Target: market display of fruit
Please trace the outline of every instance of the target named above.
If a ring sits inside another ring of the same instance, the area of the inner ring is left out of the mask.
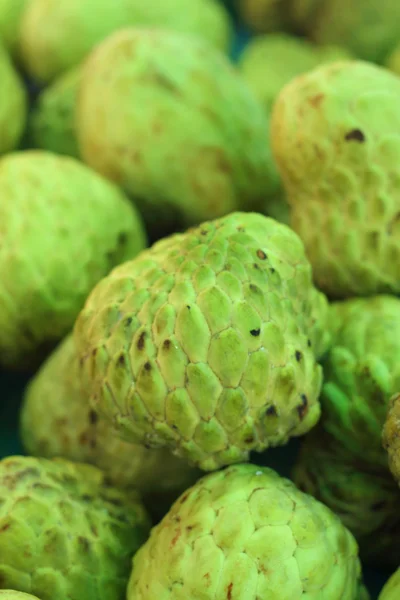
[[[400,132],[400,2],[391,0],[0,0],[0,600],[400,600]]]

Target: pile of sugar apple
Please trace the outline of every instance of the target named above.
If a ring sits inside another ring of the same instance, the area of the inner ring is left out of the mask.
[[[0,369],[0,436],[12,435],[4,416],[11,401],[5,379],[27,380],[19,412],[19,438],[24,451],[0,459],[0,600],[372,600],[363,575],[376,567],[388,576],[379,600],[400,600],[400,381],[400,2],[389,0],[111,0],[0,0]],[[299,445],[289,479],[279,466],[267,466],[274,447]],[[238,30],[248,42],[238,51]]]

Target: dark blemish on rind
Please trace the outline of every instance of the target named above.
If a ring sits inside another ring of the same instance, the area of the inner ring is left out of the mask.
[[[302,358],[302,353],[300,351],[296,351],[295,353],[295,357],[298,363],[299,362],[300,362]]]
[[[275,269],[274,268],[270,268],[270,271],[273,275],[275,273]]]
[[[249,287],[250,291],[252,291],[254,293],[260,293],[260,288],[259,288],[254,284],[250,284]]]
[[[276,416],[277,414],[277,413],[276,409],[274,405],[270,405],[266,410],[266,415],[271,416]]]
[[[190,310],[191,308],[191,306],[187,305],[187,309]]]
[[[325,97],[323,93],[320,93],[314,96],[309,99],[309,102],[313,107],[318,108]]]
[[[256,270],[260,270],[260,268],[258,264],[254,263],[253,262],[253,266]]]
[[[146,332],[143,331],[140,335],[137,342],[137,349],[140,351],[144,349],[145,344]]]
[[[238,226],[237,229],[238,232],[245,232],[245,228],[242,226]]]
[[[185,503],[189,496],[189,493],[187,493],[181,498],[180,503],[181,504]]]
[[[232,594],[233,584],[232,582],[228,585],[227,592],[227,600],[232,600]]]
[[[121,354],[118,359],[118,365],[120,366],[124,366],[125,364],[125,356],[122,354]]]
[[[133,319],[131,318],[133,317],[129,317],[125,319],[124,325],[127,327],[129,327],[131,324]]]
[[[246,444],[250,444],[254,443],[254,437],[252,436],[247,437],[245,440],[244,440]]]
[[[118,244],[121,245],[125,245],[127,241],[128,238],[127,233],[123,232],[121,232],[118,237]]]
[[[308,411],[308,400],[306,395],[305,394],[301,394],[301,398],[302,402],[301,404],[297,406],[297,411],[301,421],[304,418]]]
[[[171,345],[171,341],[168,339],[166,339],[163,343],[163,349],[167,350],[168,351],[170,349]]]
[[[98,415],[95,410],[90,410],[89,413],[89,422],[93,425],[95,425],[98,421]]]
[[[308,347],[310,347],[311,349],[312,344],[310,339],[308,339],[307,342]]]
[[[82,548],[84,552],[88,552],[90,548],[90,543],[87,538],[83,537],[84,536],[79,536],[78,538],[78,542]]]
[[[203,236],[207,235],[207,230],[202,229],[201,231],[200,229],[200,234]]]
[[[254,329],[250,330],[250,334],[255,337],[258,337],[260,334],[260,329],[258,328],[259,329]]]
[[[361,143],[365,142],[365,136],[363,132],[359,129],[354,129],[346,134],[345,139],[347,141],[355,141]]]
[[[10,523],[8,523],[4,525],[0,528],[0,533],[7,531],[10,527],[11,526]]]
[[[260,260],[266,260],[267,258],[267,256],[263,250],[259,249],[257,251],[257,255]]]
[[[150,362],[146,362],[144,365],[144,369],[149,372],[152,369],[151,364]]]

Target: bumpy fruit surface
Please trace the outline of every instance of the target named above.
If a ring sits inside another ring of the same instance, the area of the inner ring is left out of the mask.
[[[323,361],[324,381],[321,397],[323,427],[345,448],[355,457],[365,462],[370,468],[387,466],[387,458],[381,443],[381,434],[391,396],[400,388],[400,299],[388,296],[379,296],[367,299],[354,299],[332,304],[330,311],[330,320],[333,336],[332,346]]]
[[[22,83],[9,57],[0,40],[0,79],[1,83],[0,104],[0,154],[6,153],[15,149],[18,145],[22,135],[25,126],[27,111],[27,100],[25,91]]]
[[[330,0],[321,3],[311,30],[312,37],[319,43],[324,44],[339,43],[347,48],[361,59],[373,62],[382,63],[398,42],[400,37],[400,4],[395,0]]]
[[[32,0],[0,0],[0,37],[8,51],[13,55],[18,55],[18,45],[20,25],[24,11]]]
[[[43,90],[39,97],[30,117],[30,138],[35,148],[46,150],[61,154],[79,158],[80,154],[75,129],[75,114],[81,71],[79,67],[71,70],[61,76],[51,85]]]
[[[400,596],[400,569],[398,569],[391,577],[386,584],[383,589],[379,597],[379,600],[397,600]]]
[[[0,590],[0,600],[39,600],[36,596],[32,596],[32,595],[21,592],[10,590]]]
[[[385,567],[397,567],[400,562],[400,517],[398,509],[399,493],[398,486],[387,471],[369,471],[364,464],[358,464],[350,454],[343,453],[342,447],[317,427],[304,441],[293,474],[294,481],[301,490],[315,497],[340,517],[344,525],[353,533],[360,547],[361,558],[368,564]]]
[[[257,32],[270,32],[284,29],[287,24],[287,13],[285,5],[285,0],[236,0],[237,5],[240,18],[244,23]]]
[[[31,382],[26,393],[21,415],[21,438],[29,454],[47,458],[60,457],[79,462],[93,464],[105,472],[109,480],[117,487],[134,487],[146,495],[152,494],[167,495],[173,500],[198,477],[198,471],[164,450],[149,450],[144,447],[130,444],[117,438],[110,424],[99,416],[97,412],[90,408],[87,395],[82,392],[79,382],[79,369],[72,337],[68,336],[48,359],[39,372]]]
[[[132,573],[128,589],[128,600],[144,600],[151,597],[161,600],[181,600],[189,598],[207,600],[255,600],[259,598],[277,598],[284,600],[300,600],[304,598],[325,598],[329,600],[358,600],[358,588],[360,581],[360,568],[357,545],[353,537],[330,510],[310,496],[302,493],[289,480],[282,478],[272,470],[251,465],[238,465],[202,478],[177,501],[160,524],[152,530],[150,538],[134,557]]]
[[[136,255],[145,245],[143,227],[139,216],[120,190],[74,159],[39,151],[12,153],[0,160],[1,229],[0,262],[0,362],[4,365],[19,368],[38,360],[72,328],[75,319],[92,287],[117,264]]]
[[[303,240],[319,287],[333,297],[345,297],[400,292],[400,178],[398,174],[398,162],[400,158],[400,110],[398,100],[400,92],[400,78],[382,68],[359,61],[349,61],[322,66],[295,79],[283,89],[274,106],[271,133],[274,152],[291,208],[291,225]]]
[[[135,198],[147,217],[163,224],[172,219],[181,227],[218,217],[238,209],[252,209],[263,201],[277,177],[268,142],[268,123],[258,102],[228,59],[205,42],[182,34],[159,30],[132,29],[117,32],[95,50],[85,65],[77,109],[77,133],[83,158],[93,168],[118,183]]]
[[[116,2],[112,0],[32,0],[24,14],[21,29],[21,49],[25,67],[32,77],[42,81],[48,81],[73,67],[78,66],[87,55],[97,44],[122,27],[135,26],[161,27],[201,37],[222,50],[228,50],[231,38],[232,28],[228,14],[221,4],[215,0],[172,0],[161,2],[157,0],[120,0]]]
[[[98,407],[128,439],[153,446],[169,446],[177,454],[195,462],[206,470],[247,459],[250,451],[284,443],[292,436],[304,434],[319,418],[318,396],[321,383],[321,370],[315,359],[329,341],[325,334],[326,298],[313,287],[311,270],[298,237],[287,227],[258,214],[235,213],[224,218],[163,240],[115,270],[97,286],[89,297],[75,327],[75,336],[86,383],[91,392],[93,407]]]
[[[10,457],[0,462],[0,579],[2,587],[37,595],[42,600],[101,600],[122,599],[129,574],[131,557],[147,537],[149,524],[144,510],[133,491],[127,493],[111,488],[100,471],[93,467],[57,460],[51,461],[29,457]]]
[[[396,394],[390,399],[389,408],[386,418],[383,431],[383,444],[388,454],[389,466],[392,473],[397,482],[400,484],[400,394]]]

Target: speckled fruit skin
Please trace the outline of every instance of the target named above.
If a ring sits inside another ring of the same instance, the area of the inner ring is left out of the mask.
[[[24,11],[32,0],[0,0],[0,37],[8,51],[14,56],[18,56],[18,45],[19,33],[22,16]]]
[[[293,472],[293,481],[303,491],[315,497],[340,517],[343,523],[355,537],[359,545],[362,560],[369,565],[386,568],[397,567],[400,562],[400,517],[398,509],[399,495],[398,487],[387,470],[378,471],[368,470],[365,465],[359,463],[334,440],[325,434],[322,428],[317,427],[305,438]]]
[[[134,256],[146,245],[141,219],[120,190],[74,159],[63,157],[40,151],[30,151],[11,154],[0,160],[0,188],[1,204],[0,215],[0,363],[8,367],[23,368],[35,363],[71,329],[75,319],[92,287],[117,264]]]
[[[131,557],[147,537],[149,524],[145,511],[134,492],[125,493],[110,487],[101,471],[86,465],[79,465],[60,460],[51,461],[29,457],[9,457],[0,462],[0,581],[2,587],[34,594],[43,600],[123,600],[130,567]]]
[[[354,299],[333,304],[330,311],[333,339],[332,346],[323,361],[324,381],[321,397],[323,427],[353,456],[366,464],[369,469],[387,467],[387,457],[382,446],[381,434],[391,396],[400,388],[400,299],[387,296],[381,296],[368,299]]]
[[[20,45],[25,68],[31,76],[40,81],[47,82],[73,67],[78,66],[93,48],[117,30],[129,26],[165,27],[172,30],[202,37],[206,41],[224,51],[229,49],[232,33],[232,26],[228,13],[222,5],[215,0],[193,0],[189,3],[185,0],[169,0],[161,3],[156,0],[118,0],[84,0],[32,0],[24,15],[21,26]]]
[[[400,484],[400,394],[393,395],[389,403],[389,409],[386,418],[383,430],[383,445],[387,452],[389,465],[390,470],[397,482]]]
[[[317,42],[322,44],[339,43],[348,48],[361,59],[378,63],[382,63],[398,42],[400,37],[400,3],[394,0],[337,0],[321,1],[321,6],[313,23],[310,33]]]
[[[285,29],[287,22],[286,0],[236,0],[237,7],[240,19],[251,29],[259,33],[276,31]]]
[[[249,210],[259,205],[274,186],[277,175],[268,144],[268,123],[258,102],[228,59],[201,40],[170,31],[135,29],[124,29],[113,35],[93,52],[84,69],[77,110],[77,134],[83,159],[93,168],[119,184],[136,199],[143,212],[157,222],[173,219],[179,224],[174,230],[220,216],[239,209]]]
[[[32,595],[21,592],[10,590],[0,590],[0,600],[39,600],[36,596],[32,596]]]
[[[133,570],[128,588],[127,600],[146,600],[153,597],[162,600],[227,600],[255,600],[259,598],[278,598],[282,600],[301,600],[305,598],[333,600],[356,600],[360,577],[360,567],[357,544],[335,515],[315,499],[302,493],[289,480],[282,478],[272,470],[254,465],[237,465],[203,478],[177,501],[160,524],[153,529],[150,538],[134,557]]]
[[[274,107],[271,129],[272,144],[275,156],[291,206],[291,225],[303,240],[312,265],[316,284],[329,295],[338,298],[400,292],[400,174],[398,168],[400,156],[400,110],[398,104],[400,89],[400,79],[383,68],[359,61],[349,61],[322,66],[295,79],[282,90]]]
[[[205,470],[212,470],[226,464],[247,460],[250,451],[285,443],[290,437],[303,434],[315,424],[319,416],[318,396],[321,384],[321,369],[315,359],[330,343],[325,331],[327,299],[313,287],[310,268],[299,239],[289,228],[258,214],[236,213],[163,240],[115,270],[96,287],[89,297],[75,327],[75,337],[86,384],[91,393],[93,407],[103,412],[126,439],[156,447],[168,446],[177,455],[191,460]]]
[[[400,569],[398,569],[390,578],[384,587],[380,595],[379,596],[379,600],[397,600],[400,596]]]
[[[79,379],[79,368],[72,336],[68,336],[53,353],[32,380],[27,389],[21,411],[21,438],[28,454],[47,458],[60,457],[79,462],[93,464],[106,473],[109,480],[117,487],[134,487],[144,495],[168,496],[168,500],[173,501],[182,491],[195,482],[199,475],[197,470],[163,450],[149,450],[144,447],[130,444],[119,439],[109,423],[100,417],[97,412],[90,408],[88,398],[81,390]]]
[[[13,65],[6,51],[0,41],[0,79],[1,83],[0,104],[0,155],[14,150],[18,146],[25,126],[27,113],[27,99],[25,90],[21,80]]]
[[[81,72],[81,67],[77,67],[59,77],[55,82],[42,91],[30,116],[29,129],[30,140],[34,147],[64,155],[80,158],[80,154],[75,129],[75,115]]]

